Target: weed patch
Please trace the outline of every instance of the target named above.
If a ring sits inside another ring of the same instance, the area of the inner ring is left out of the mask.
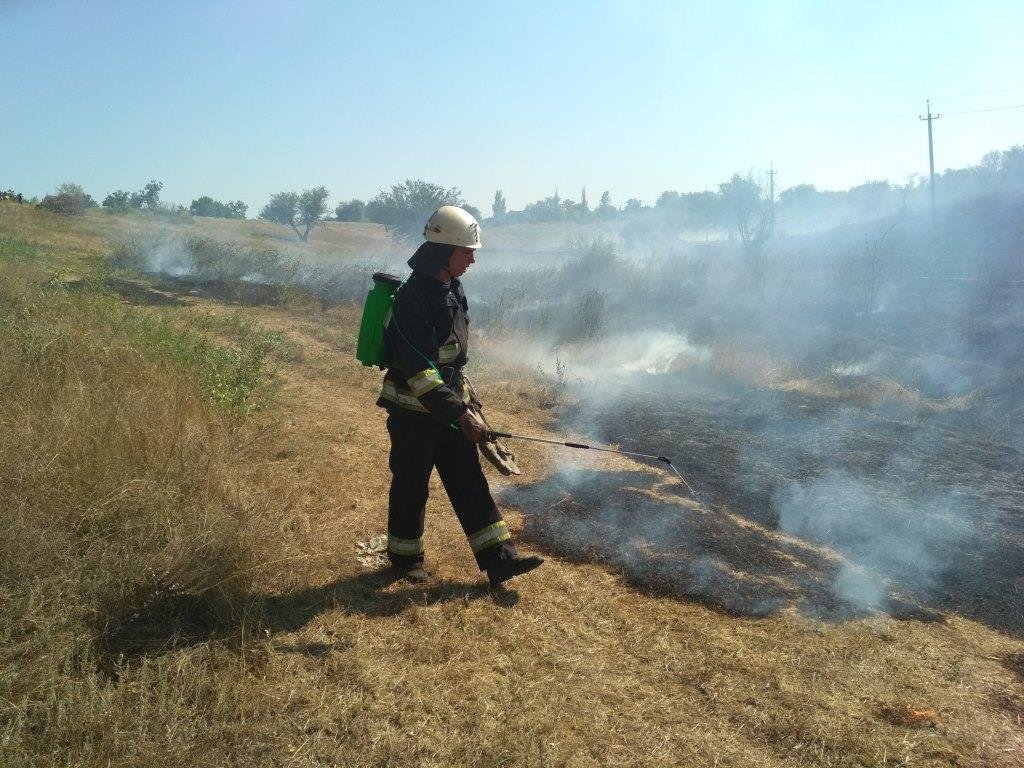
[[[103,744],[112,700],[127,693],[103,681],[123,674],[159,624],[164,652],[189,636],[230,640],[258,626],[260,613],[245,588],[254,564],[267,560],[269,508],[239,491],[246,487],[238,411],[248,411],[261,385],[270,338],[254,327],[239,324],[236,344],[223,349],[191,332],[95,293],[72,294],[45,286],[35,270],[8,268],[0,272],[0,499],[0,649],[0,701],[4,702],[0,743],[11,764],[29,764],[29,758],[72,743]],[[187,603],[167,603],[171,595],[193,594]],[[93,756],[99,765],[108,763],[110,754]],[[175,604],[187,610],[154,610]]]
[[[118,323],[133,346],[143,354],[155,359],[164,358],[185,367],[198,375],[203,391],[211,403],[237,412],[250,413],[261,409],[273,390],[269,355],[281,344],[281,334],[262,330],[255,322],[236,316],[229,327],[230,343],[226,345],[217,344],[195,331],[187,324],[183,326],[168,318],[159,318],[131,309],[120,309]]]

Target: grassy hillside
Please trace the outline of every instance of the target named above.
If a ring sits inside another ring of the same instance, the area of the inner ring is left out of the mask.
[[[955,614],[899,619],[881,615],[839,623],[816,622],[787,612],[764,618],[737,618],[699,603],[642,592],[607,567],[556,558],[505,592],[489,593],[435,478],[428,508],[427,548],[432,582],[413,588],[358,560],[356,544],[384,530],[388,476],[382,413],[373,404],[380,375],[354,361],[357,306],[322,307],[299,293],[274,306],[232,304],[149,286],[137,276],[113,272],[104,258],[114,242],[163,230],[287,245],[288,231],[262,223],[196,220],[178,224],[98,213],[71,220],[0,201],[0,679],[0,751],[5,765],[44,766],[399,766],[420,765],[1015,766],[1024,764],[1024,643]],[[530,372],[494,365],[474,372],[493,421],[509,429],[540,433],[550,426],[550,392]],[[399,250],[373,225],[329,224],[301,248],[324,259]],[[560,455],[516,445],[529,480],[546,477]],[[564,232],[496,230],[493,243],[512,250],[522,237],[538,248]],[[590,467],[650,472],[626,461],[591,461]],[[507,509],[513,529],[522,535],[522,517]]]

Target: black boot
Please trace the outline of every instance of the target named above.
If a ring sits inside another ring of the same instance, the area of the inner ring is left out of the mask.
[[[413,564],[406,567],[398,568],[402,579],[407,582],[413,584],[422,584],[427,582],[429,578],[427,573],[422,564]]]
[[[500,560],[490,567],[486,569],[491,587],[497,587],[509,579],[537,568],[544,562],[543,558],[533,555],[526,556],[517,554],[510,558]]]
[[[425,569],[422,559],[390,556],[390,564],[391,572],[397,575],[400,579],[413,584],[421,584],[429,581],[429,575]]]

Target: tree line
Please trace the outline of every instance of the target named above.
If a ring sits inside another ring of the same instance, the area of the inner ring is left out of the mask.
[[[618,208],[606,190],[592,208],[583,187],[578,201],[555,193],[512,211],[502,190],[495,191],[489,218],[467,202],[458,187],[446,187],[422,180],[408,180],[385,189],[367,201],[352,199],[338,203],[330,216],[328,189],[324,186],[274,193],[260,211],[258,218],[290,227],[298,238],[305,242],[317,223],[328,220],[376,223],[399,239],[417,239],[428,216],[441,205],[459,205],[490,226],[522,222],[599,222],[623,219],[635,232],[647,227],[683,231],[728,230],[750,248],[763,240],[779,218],[797,226],[802,223],[834,224],[855,218],[870,218],[896,213],[923,202],[928,194],[928,179],[914,174],[898,185],[885,180],[870,181],[842,191],[819,190],[812,184],[799,184],[772,195],[761,179],[737,173],[714,189],[694,192],[664,191],[651,206],[634,197]],[[41,200],[28,200],[54,212],[74,215],[97,206],[110,213],[148,212],[244,220],[249,206],[239,200],[223,203],[207,195],[194,199],[188,209],[161,202],[162,181],[152,180],[136,191],[119,190],[109,193],[99,204],[76,183],[65,183]],[[984,193],[1024,188],[1024,145],[989,153],[976,165],[937,174],[937,186],[945,202]],[[15,198],[12,190],[4,197]]]

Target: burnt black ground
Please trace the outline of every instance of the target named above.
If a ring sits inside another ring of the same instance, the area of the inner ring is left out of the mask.
[[[563,423],[597,441],[618,443],[624,449],[669,455],[712,510],[711,515],[649,497],[652,478],[643,474],[578,472],[567,451],[561,468],[550,481],[509,492],[507,500],[527,512],[528,535],[560,554],[606,563],[641,588],[698,600],[729,613],[762,615],[790,605],[809,615],[835,621],[876,610],[907,618],[936,618],[939,612],[955,612],[1019,637],[1024,633],[1024,461],[999,418],[979,407],[968,413],[925,413],[894,402],[859,407],[839,400],[736,385],[710,377],[650,376],[632,380],[595,411],[582,403],[563,414]],[[758,529],[737,524],[727,511],[775,531],[793,490],[824,488],[791,541],[780,541]],[[845,572],[842,561],[863,565],[854,576],[882,584],[883,600],[852,600],[836,585]],[[682,485],[668,477],[663,490],[684,496]]]

